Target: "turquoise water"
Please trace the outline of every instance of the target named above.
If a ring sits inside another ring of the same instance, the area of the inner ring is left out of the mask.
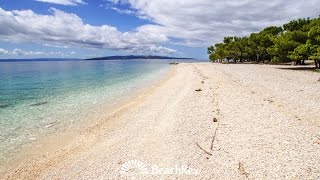
[[[37,140],[42,136],[63,130],[70,129],[82,121],[86,120],[90,117],[95,116],[98,110],[124,100],[131,94],[151,84],[157,80],[163,78],[169,69],[168,61],[160,60],[141,60],[119,61],[78,61],[36,61],[0,62],[0,166],[2,161],[7,160],[14,156],[25,144],[32,143]]]

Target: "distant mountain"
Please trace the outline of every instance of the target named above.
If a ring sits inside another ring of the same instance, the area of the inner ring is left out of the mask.
[[[111,56],[101,57],[86,59],[67,58],[39,58],[13,59],[0,59],[0,62],[11,62],[30,61],[73,61],[90,60],[125,60],[144,59],[159,59],[176,60],[180,60],[178,59],[185,60],[191,60],[194,58],[179,58],[175,57],[159,56],[139,56],[132,55],[128,56]]]
[[[86,59],[87,60],[125,60],[142,59],[194,59],[192,58],[179,58],[175,57],[159,56],[137,56],[131,55],[129,56],[111,56],[101,57]]]

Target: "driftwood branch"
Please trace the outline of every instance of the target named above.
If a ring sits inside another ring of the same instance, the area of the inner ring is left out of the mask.
[[[212,156],[212,153],[208,151],[203,148],[197,143],[196,142],[197,147],[203,151],[207,154],[211,156]]]
[[[213,150],[213,145],[216,138],[217,131],[220,125],[220,121],[218,121],[215,117],[213,120],[213,123],[218,122],[218,124],[214,132],[212,140],[210,149]]]

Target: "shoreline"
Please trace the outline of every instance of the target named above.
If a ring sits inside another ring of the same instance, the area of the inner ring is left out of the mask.
[[[129,178],[132,174],[119,174],[119,170],[130,160],[138,160],[146,164],[147,169],[154,165],[165,168],[177,167],[174,165],[196,168],[199,174],[153,174],[149,172],[146,178],[157,179],[172,179],[176,178],[187,179],[240,179],[244,178],[255,179],[266,179],[301,178],[316,179],[320,174],[320,142],[320,128],[319,115],[316,110],[320,108],[319,95],[320,85],[318,81],[319,74],[311,72],[295,72],[288,70],[278,69],[279,66],[245,65],[229,65],[206,63],[182,63],[173,67],[162,81],[147,89],[110,114],[101,114],[101,118],[80,132],[72,144],[50,155],[38,159],[25,166],[21,166],[3,178],[8,179],[109,179]],[[134,174],[138,179],[142,178],[138,174]]]
[[[103,107],[103,112],[100,114],[95,113],[81,122],[76,123],[75,128],[71,132],[67,129],[49,135],[44,137],[42,137],[35,142],[30,145],[25,145],[17,156],[14,157],[13,161],[8,164],[3,166],[3,171],[1,171],[0,179],[5,178],[9,178],[9,176],[15,176],[18,170],[28,170],[33,169],[29,163],[33,164],[39,161],[43,161],[42,164],[46,164],[57,156],[61,156],[66,149],[70,150],[76,148],[77,144],[84,139],[87,139],[80,133],[87,133],[85,134],[93,133],[92,131],[95,127],[108,122],[104,122],[107,117],[107,121],[112,120],[111,117],[120,113],[129,107],[133,106],[153,91],[159,86],[170,78],[175,72],[175,67],[169,67],[168,72],[166,72],[164,77],[161,78],[157,78],[151,82],[150,86],[146,84],[139,89],[132,93],[122,100],[119,101],[114,104]],[[43,171],[38,169],[35,171]],[[81,152],[78,152],[73,155],[75,155]]]

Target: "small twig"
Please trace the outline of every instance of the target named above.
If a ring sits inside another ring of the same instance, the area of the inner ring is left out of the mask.
[[[215,124],[215,119],[218,123],[218,124],[214,132],[214,133],[211,144],[210,149],[213,150],[213,145],[216,138],[216,134],[218,129],[220,125],[220,121],[218,121],[215,117],[213,121]]]
[[[197,143],[196,142],[197,147],[203,151],[207,154],[211,156],[212,156],[212,153],[208,151],[203,148]]]
[[[273,100],[265,99],[263,100],[265,101],[269,101],[267,102],[273,103],[274,101]]]

